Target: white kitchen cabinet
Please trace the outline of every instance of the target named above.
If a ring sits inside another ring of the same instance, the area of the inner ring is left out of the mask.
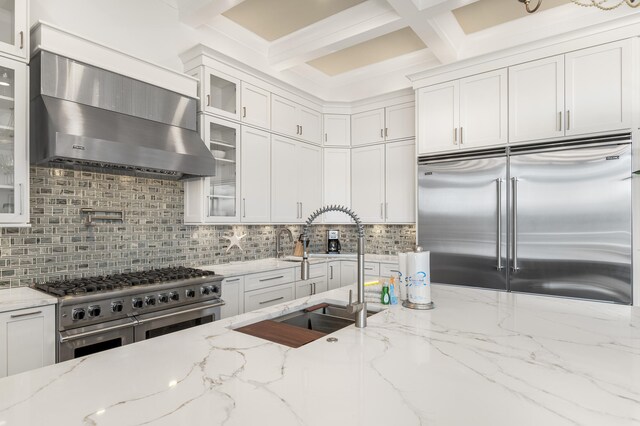
[[[270,134],[264,131],[242,126],[241,155],[242,160],[241,165],[241,221],[246,222],[263,223],[270,222],[270,165],[271,147]]]
[[[350,147],[351,143],[351,119],[349,115],[333,114],[326,114],[323,116],[324,138],[324,146],[341,147]]]
[[[0,377],[11,375],[53,364],[55,360],[55,305],[49,305],[0,313]]]
[[[20,62],[0,57],[0,84],[0,108],[0,225],[8,225],[25,224],[29,222],[29,186],[28,171],[27,110],[27,66]]]
[[[474,148],[493,145],[506,144],[508,140],[507,125],[508,115],[507,104],[507,69],[500,70],[484,73],[459,80],[460,112],[459,117],[460,121],[459,128],[460,148]]]
[[[434,86],[423,88],[418,91],[419,114],[418,123],[419,132],[418,153],[423,154],[503,144],[508,142],[507,127],[508,114],[507,107],[507,70],[501,69]]]
[[[200,123],[201,135],[207,146],[213,153],[216,163],[215,176],[194,180],[186,181],[184,185],[185,196],[185,214],[184,219],[185,223],[226,223],[239,221],[240,188],[238,179],[239,175],[238,161],[240,157],[240,125],[235,123],[205,114],[200,114]]]
[[[244,277],[230,277],[223,280],[221,285],[222,293],[222,299],[225,303],[221,309],[221,318],[227,318],[244,313]]]
[[[326,276],[321,276],[323,277],[310,278],[304,281],[296,281],[296,298],[305,297],[325,292],[329,289]]]
[[[271,100],[271,131],[283,134],[287,136],[317,144],[321,143],[322,114],[318,112],[272,93]]]
[[[340,277],[341,287],[357,283],[357,262],[353,261],[354,262],[348,261],[341,261],[340,264]]]
[[[351,115],[352,141],[352,146],[357,146],[383,142],[384,140],[385,114],[384,108],[374,110]]]
[[[270,109],[271,105],[270,98],[271,95],[269,91],[259,88],[242,81],[241,86],[242,90],[241,97],[242,106],[241,119],[243,123],[260,127],[266,129],[270,129]]]
[[[633,87],[632,80],[632,43],[630,39],[572,52],[565,55],[565,131],[567,136],[631,128]]]
[[[356,148],[352,149],[352,178],[351,183],[352,203],[352,209],[360,218],[364,223],[384,223],[385,184],[385,146],[382,144]]]
[[[453,81],[422,88],[417,91],[418,127],[418,154],[425,154],[458,149],[459,96],[459,87],[457,81]]]
[[[24,60],[28,59],[29,43],[29,25],[28,6],[29,2],[26,0],[4,0],[0,2],[0,52]]]
[[[415,104],[411,102],[392,106],[385,108],[385,140],[388,141],[415,138]]]
[[[322,203],[322,183],[321,148],[290,139],[282,136],[272,135],[272,145],[271,170],[272,174],[271,191],[271,220],[275,223],[302,223],[312,211],[320,207]]]
[[[332,290],[338,288],[342,286],[341,273],[341,261],[333,261],[327,263],[327,280],[328,290]]]
[[[234,120],[240,121],[240,99],[239,92],[241,83],[239,79],[232,76],[208,67],[198,67],[192,75],[200,80],[201,94],[200,92],[201,101],[200,110]]]
[[[560,55],[514,66],[509,68],[509,142],[514,143],[564,136],[563,116],[564,110],[564,55]]]
[[[324,148],[323,197],[323,205],[339,205],[349,207],[351,206],[351,153],[350,149],[333,148]],[[328,212],[323,215],[323,219],[324,223],[351,223],[350,217],[345,214],[337,212]]]
[[[293,300],[295,299],[295,282],[289,283],[257,290],[246,292],[244,296],[245,300],[245,312],[249,312]]]
[[[416,163],[415,146],[413,140],[385,144],[386,152],[385,179],[386,183],[385,192],[385,221],[392,223],[406,223],[415,222],[415,202],[416,180]]]

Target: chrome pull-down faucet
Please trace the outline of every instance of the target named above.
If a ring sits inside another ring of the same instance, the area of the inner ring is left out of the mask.
[[[284,256],[284,250],[282,250],[280,242],[280,239],[283,233],[289,236],[289,242],[293,242],[293,236],[291,231],[287,228],[280,228],[276,233],[276,258],[280,258]]]
[[[303,231],[303,258],[301,266],[301,280],[307,280],[309,277],[309,267],[307,246],[308,236],[307,232],[309,227],[316,218],[325,213],[332,211],[341,212],[351,217],[356,224],[358,236],[357,253],[357,299],[354,304],[352,300],[352,290],[349,294],[349,303],[346,310],[351,314],[355,314],[355,326],[359,328],[366,328],[366,303],[364,300],[364,227],[359,218],[353,211],[346,207],[337,205],[332,205],[320,208],[311,214],[305,223]]]

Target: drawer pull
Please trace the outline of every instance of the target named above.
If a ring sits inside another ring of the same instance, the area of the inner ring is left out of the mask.
[[[240,278],[236,278],[234,279],[229,279],[225,280],[226,283],[235,282],[240,280]]]
[[[374,268],[373,267],[369,267],[369,268],[366,267],[363,269],[368,270],[373,270]]]
[[[270,281],[283,278],[285,277],[282,275],[280,276],[268,278],[262,279],[258,281],[260,282]]]
[[[284,299],[284,296],[282,296],[277,298],[276,298],[265,301],[259,302],[260,305],[268,303],[273,302]]]
[[[43,312],[41,311],[35,311],[33,312],[18,314],[11,315],[11,318],[16,318],[23,317],[40,314]]]

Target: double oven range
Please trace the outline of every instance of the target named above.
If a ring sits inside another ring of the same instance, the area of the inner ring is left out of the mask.
[[[60,362],[155,337],[214,321],[220,318],[221,307],[224,303],[221,298],[221,282],[223,277],[210,271],[181,267],[174,267],[147,271],[36,284],[34,288],[58,297],[57,314],[57,361]]]

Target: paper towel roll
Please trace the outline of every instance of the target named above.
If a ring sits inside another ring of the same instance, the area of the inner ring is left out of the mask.
[[[398,269],[402,275],[401,277],[401,281],[398,286],[399,291],[398,296],[402,301],[407,300],[407,294],[406,290],[405,281],[407,277],[408,272],[407,263],[408,253],[398,253]]]
[[[430,270],[430,251],[424,252],[416,252],[408,254],[407,261],[408,275],[411,280],[415,280],[407,291],[407,296],[410,302],[425,304],[431,302],[431,289],[430,285],[431,281]],[[424,285],[418,285],[418,282],[424,282]]]
[[[410,272],[415,279],[417,273],[424,272],[426,276],[425,282],[430,285],[431,281],[430,268],[430,251],[423,251],[425,252],[412,253],[412,257],[413,261],[412,266]]]

